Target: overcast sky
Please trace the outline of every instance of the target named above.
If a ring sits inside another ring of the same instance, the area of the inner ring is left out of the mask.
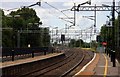
[[[37,12],[38,18],[39,16],[42,22],[43,22],[43,26],[49,26],[56,27],[56,26],[60,29],[65,28],[65,24],[70,25],[68,26],[72,25],[70,23],[65,21],[59,18],[62,17],[66,18],[66,17],[63,13],[59,12],[63,10],[70,9],[73,7],[74,3],[76,3],[76,5],[77,5],[84,2],[89,1],[87,0],[41,0],[41,6],[37,6],[31,7]],[[23,6],[27,6],[35,3],[39,1],[40,0],[18,0],[20,1],[16,0],[4,0],[0,1],[1,3],[2,1],[2,6],[1,4],[0,8],[5,9],[5,10],[4,10],[5,14],[8,14],[12,11],[18,10],[16,9],[9,11],[5,11],[6,10],[16,8],[19,8]],[[76,29],[82,30],[90,27],[94,24],[94,21],[91,20],[86,18],[83,18],[83,16],[93,16],[94,14],[94,12],[87,12],[85,11],[81,12],[81,11],[76,13],[76,26],[73,28]],[[101,27],[101,26],[106,23],[106,20],[108,20],[107,15],[110,15],[110,12],[109,11],[105,12],[100,12],[102,11],[98,12],[97,13],[97,18],[96,22],[97,20],[96,27],[99,31]],[[114,0],[91,0],[92,5],[101,5],[103,4],[112,5],[112,1]],[[73,17],[74,15],[73,11],[68,10],[68,11],[63,12],[69,17]],[[118,5],[119,0],[116,0],[116,5]],[[55,7],[55,8],[52,7],[48,5],[49,4]],[[73,21],[72,19],[70,20],[69,18],[69,21]],[[54,9],[57,8],[58,10]],[[86,5],[88,5],[87,3]],[[60,11],[58,11],[59,9]],[[116,15],[117,17],[117,14]]]

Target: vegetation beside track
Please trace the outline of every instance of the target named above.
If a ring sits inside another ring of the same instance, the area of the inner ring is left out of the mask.
[[[82,48],[80,49],[91,51],[95,52],[97,51],[93,48]]]

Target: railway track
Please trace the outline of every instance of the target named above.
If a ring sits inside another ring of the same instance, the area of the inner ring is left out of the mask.
[[[26,76],[24,77],[34,76],[31,74],[35,74],[34,73],[42,70],[55,65],[60,63],[61,62],[62,62],[67,59],[71,57],[71,56],[75,53],[71,51],[73,50],[67,51],[69,50],[65,51],[66,58],[65,56],[63,59],[59,59],[55,60],[51,63],[46,62],[48,63],[47,64],[45,63],[46,64],[41,66],[43,67],[39,67],[39,69],[33,71],[26,74],[23,74],[17,77],[21,77]]]
[[[23,77],[49,77],[47,76],[60,77],[71,76],[75,74],[78,70],[78,67],[80,70],[80,66],[81,68],[83,64],[84,65],[92,59],[92,55],[91,57],[92,52],[90,55],[90,51],[88,54],[87,50],[85,53],[85,51],[81,51],[80,49],[73,48],[75,49],[71,49],[70,51],[65,52],[66,56],[63,60],[59,60],[49,65],[46,65],[46,67],[40,69],[33,72],[27,73],[29,74],[23,75],[21,77],[25,76]]]
[[[83,54],[84,54],[83,60],[82,58],[81,61],[80,61],[72,68],[62,75],[60,76],[63,77],[72,77],[73,76],[83,68],[83,66],[85,66],[91,59],[92,61],[92,59],[94,55],[94,53],[92,52],[86,51],[85,50]]]

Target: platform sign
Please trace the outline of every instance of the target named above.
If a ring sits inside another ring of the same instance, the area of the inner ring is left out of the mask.
[[[97,35],[96,40],[98,42],[102,42],[102,39],[100,35]]]
[[[107,42],[102,42],[102,45],[105,46],[107,45]]]
[[[61,36],[61,41],[65,41],[65,35],[63,33]]]

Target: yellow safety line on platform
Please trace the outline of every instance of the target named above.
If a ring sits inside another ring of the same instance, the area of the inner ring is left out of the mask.
[[[108,65],[108,61],[105,55],[106,54],[103,55],[106,61],[105,66],[104,72],[104,76],[102,77],[106,77],[108,68],[107,69]]]

